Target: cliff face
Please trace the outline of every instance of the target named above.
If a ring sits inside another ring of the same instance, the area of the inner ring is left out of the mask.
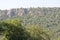
[[[23,9],[12,9],[10,10],[0,10],[0,17],[9,17],[18,16],[22,16],[25,12],[25,10]]]

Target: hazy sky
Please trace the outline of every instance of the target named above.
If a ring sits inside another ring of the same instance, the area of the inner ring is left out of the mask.
[[[37,6],[42,7],[60,7],[60,0],[0,0],[0,9],[6,9],[15,8],[26,7],[26,8],[29,7],[39,7]]]

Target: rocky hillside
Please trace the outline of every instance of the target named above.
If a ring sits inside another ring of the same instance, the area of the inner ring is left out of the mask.
[[[0,19],[3,18],[13,17],[16,16],[14,17],[20,16],[24,16],[22,15],[28,14],[32,16],[33,15],[37,15],[42,16],[48,14],[50,14],[51,12],[51,14],[56,12],[59,11],[60,8],[16,8],[16,9],[4,10],[0,10]]]
[[[14,9],[6,10],[0,10],[0,19],[7,18],[15,16],[18,17],[16,16],[21,16],[26,13],[27,9],[19,8],[21,9],[16,8],[18,9]]]

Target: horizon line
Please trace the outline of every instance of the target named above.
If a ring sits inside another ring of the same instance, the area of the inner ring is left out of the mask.
[[[56,7],[52,6],[48,7],[50,6],[46,7],[41,7],[37,6],[39,7],[16,7],[12,8],[0,9],[1,10],[8,10],[20,8],[60,8],[60,7]]]

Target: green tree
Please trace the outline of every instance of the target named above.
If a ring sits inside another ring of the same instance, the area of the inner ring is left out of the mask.
[[[30,35],[30,36],[29,40],[50,40],[50,38],[48,34],[46,33],[45,32],[43,28],[37,25],[32,25],[28,27],[27,26],[27,31]]]
[[[5,20],[1,22],[0,23],[1,26],[0,27],[2,27],[2,29],[4,29],[3,33],[4,37],[3,35],[3,40],[27,40],[27,35],[25,34],[27,34],[25,30],[24,26],[22,26],[21,21],[17,19],[13,19],[15,20]]]

